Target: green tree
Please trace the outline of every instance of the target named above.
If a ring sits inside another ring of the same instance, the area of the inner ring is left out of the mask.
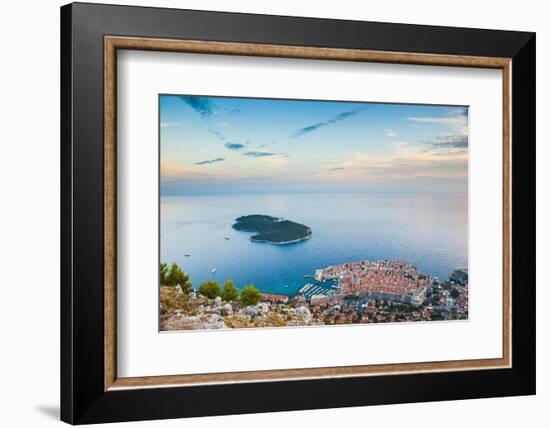
[[[203,283],[202,283],[199,289],[200,294],[211,299],[213,299],[218,296],[221,296],[222,292],[221,288],[216,281],[210,280],[207,281]]]
[[[160,284],[163,285],[167,284],[167,277],[169,270],[167,263],[162,262],[161,264],[160,262],[160,272],[159,270],[160,276]]]
[[[254,305],[259,302],[261,298],[261,294],[259,290],[252,284],[247,284],[242,290],[240,294],[240,300],[243,306],[247,306]]]
[[[184,293],[188,293],[191,290],[192,286],[189,275],[185,275],[185,274],[177,263],[173,262],[171,266],[168,274],[166,279],[167,285],[172,285],[174,286],[179,284],[180,287]]]
[[[232,280],[229,279],[224,282],[223,287],[222,298],[226,301],[233,301],[237,300],[238,296],[238,291],[235,285]]]

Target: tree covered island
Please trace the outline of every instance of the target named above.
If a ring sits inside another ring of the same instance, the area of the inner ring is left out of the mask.
[[[253,232],[257,233],[249,238],[254,242],[262,242],[280,245],[293,243],[308,239],[311,237],[312,232],[310,228],[304,225],[292,221],[266,215],[249,215],[238,217],[233,225],[234,230],[248,232]]]

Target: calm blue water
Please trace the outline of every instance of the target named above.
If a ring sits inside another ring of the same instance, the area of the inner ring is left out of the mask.
[[[313,280],[302,277],[320,268],[333,264],[366,259],[401,259],[413,262],[423,272],[446,279],[454,268],[467,267],[468,240],[467,235],[467,198],[358,194],[271,194],[267,195],[183,196],[161,197],[161,260],[169,263],[176,260],[189,275],[195,288],[208,278],[221,282],[230,277],[239,287],[252,282],[264,292],[293,295],[300,287]],[[250,234],[233,230],[231,226],[237,217],[249,214],[263,214],[285,218],[310,226],[313,232],[312,238],[299,243],[281,246],[250,242]],[[210,273],[215,266],[216,273]]]

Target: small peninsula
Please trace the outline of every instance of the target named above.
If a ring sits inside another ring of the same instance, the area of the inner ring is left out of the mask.
[[[290,244],[309,239],[312,234],[311,229],[305,225],[284,219],[265,215],[249,215],[238,217],[232,227],[236,230],[246,232],[253,232],[257,233],[249,238],[254,242],[260,242],[278,245]]]

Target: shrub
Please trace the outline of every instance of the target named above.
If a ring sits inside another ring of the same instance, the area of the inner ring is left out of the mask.
[[[212,280],[209,280],[205,282],[199,287],[199,293],[208,298],[213,299],[216,297],[221,296],[222,292],[221,288],[220,287],[217,282]]]
[[[238,296],[238,291],[235,285],[232,280],[229,279],[224,282],[223,288],[222,297],[225,301],[233,301],[237,300]]]
[[[248,306],[257,304],[261,298],[261,294],[259,290],[252,284],[247,284],[242,290],[240,294],[240,300],[243,306]]]
[[[169,270],[166,263],[161,263],[160,268],[160,281],[161,285],[167,285],[174,286],[179,285],[183,292],[187,293],[191,290],[192,286],[189,275],[185,274],[180,267],[176,262],[173,262]]]
[[[162,262],[161,264],[160,262],[160,268],[159,272],[160,276],[160,284],[163,285],[167,284],[167,277],[169,270],[167,263]]]

